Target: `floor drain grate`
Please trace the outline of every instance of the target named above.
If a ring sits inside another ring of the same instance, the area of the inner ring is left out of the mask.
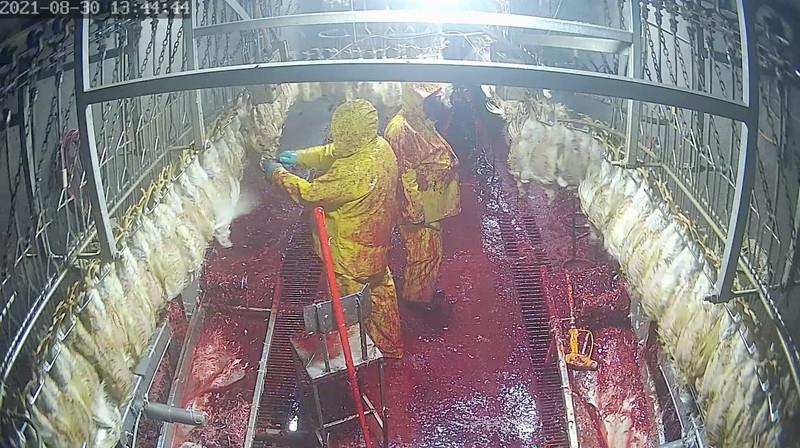
[[[302,308],[318,297],[322,265],[314,252],[312,236],[307,226],[300,226],[295,229],[284,256],[281,272],[283,281],[280,298],[280,302],[268,359],[264,387],[256,420],[256,430],[261,431],[269,429],[283,429],[286,425],[291,407],[294,401],[297,382],[297,373],[292,349],[290,343],[290,337],[302,331],[304,326]]]
[[[504,216],[499,219],[501,237],[507,254],[512,261],[511,272],[524,323],[528,338],[529,350],[535,371],[536,389],[536,397],[541,418],[541,432],[538,439],[542,445],[550,447],[568,447],[565,419],[565,408],[561,391],[561,379],[554,357],[548,356],[551,346],[550,317],[546,307],[543,274],[549,269],[538,227],[534,217],[522,217],[519,223],[512,217]]]

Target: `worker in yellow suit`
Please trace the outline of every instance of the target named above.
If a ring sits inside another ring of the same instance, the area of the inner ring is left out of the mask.
[[[262,169],[273,182],[285,189],[295,202],[322,207],[326,213],[326,226],[331,239],[330,245],[338,287],[342,295],[353,294],[369,284],[372,310],[367,326],[368,333],[386,357],[399,358],[403,356],[403,345],[395,286],[388,266],[391,235],[395,223],[397,176],[397,163],[395,155],[386,141],[378,135],[378,119],[376,109],[367,100],[355,100],[343,104],[334,111],[330,126],[332,142],[328,144],[279,154],[278,161],[262,161]],[[295,165],[324,172],[318,177],[308,181],[289,172],[283,165]],[[315,248],[319,254],[318,242],[315,234]]]
[[[403,300],[429,311],[444,305],[444,296],[436,287],[442,259],[442,220],[460,213],[460,199],[457,157],[448,143],[437,131],[434,123],[425,114],[425,101],[439,91],[435,85],[406,83],[403,87],[401,111],[388,122],[384,135],[397,155],[400,183],[398,192],[401,215],[399,228],[406,254],[406,260],[401,291]]]

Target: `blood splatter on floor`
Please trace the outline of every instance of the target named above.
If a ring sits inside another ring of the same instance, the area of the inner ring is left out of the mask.
[[[454,305],[447,322],[421,315],[401,306],[406,354],[402,360],[389,363],[386,370],[391,447],[513,447],[532,446],[539,426],[539,417],[534,399],[535,392],[532,382],[532,367],[524,341],[526,337],[518,304],[504,276],[509,268],[505,260],[484,251],[485,244],[493,248],[496,229],[488,218],[486,210],[477,200],[477,184],[467,179],[462,186],[462,214],[444,223],[444,257],[439,285]],[[339,435],[336,446],[345,447],[359,446],[351,427]],[[393,252],[393,271],[402,285],[402,249]],[[368,390],[374,395],[374,384]]]

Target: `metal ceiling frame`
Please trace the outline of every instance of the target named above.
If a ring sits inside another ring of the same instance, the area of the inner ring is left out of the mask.
[[[91,104],[122,98],[197,89],[268,84],[306,82],[371,81],[394,81],[465,82],[483,84],[496,84],[527,88],[546,88],[637,100],[693,109],[741,121],[748,117],[749,113],[745,105],[692,90],[608,74],[562,68],[491,62],[439,60],[360,59],[356,60],[321,60],[250,64],[192,70],[110,84],[83,92],[84,101]]]

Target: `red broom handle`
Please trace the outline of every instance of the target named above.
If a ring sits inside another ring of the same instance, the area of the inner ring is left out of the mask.
[[[328,284],[331,295],[331,301],[348,373],[349,379],[361,429],[366,443],[366,448],[373,448],[367,427],[366,419],[357,380],[351,351],[341,303],[341,298],[336,282],[332,258],[329,245],[329,238],[326,227],[324,210],[320,207],[315,207],[314,213],[318,234],[322,259],[326,272]]]

